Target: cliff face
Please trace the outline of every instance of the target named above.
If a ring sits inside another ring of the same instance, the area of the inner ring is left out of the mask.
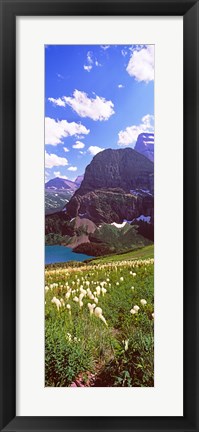
[[[131,189],[147,189],[151,191],[153,188],[153,169],[154,171],[153,163],[145,157],[134,150],[129,148],[114,150],[110,149],[105,150],[97,154],[86,168],[85,175],[80,187],[77,192],[78,195],[82,195],[88,192],[100,189],[119,188],[123,189],[126,192],[130,192]]]
[[[153,217],[153,208],[154,204],[152,196],[147,196],[135,195],[114,189],[113,190],[109,189],[105,190],[100,189],[81,195],[76,194],[70,201],[67,206],[67,213],[72,219],[78,215],[89,219],[97,224],[104,222],[109,223],[113,222],[122,223],[124,219],[131,221],[132,220],[142,214],[144,214]]]
[[[47,241],[52,243],[58,240],[54,233],[59,235],[59,241],[68,246],[72,247],[76,247],[78,252],[90,253],[92,255],[101,255],[143,246],[152,240],[153,235],[153,216],[154,208],[153,185],[153,179],[154,167],[151,161],[131,148],[114,150],[108,149],[96,155],[90,164],[86,169],[85,175],[80,187],[72,197],[61,212],[46,218],[46,231]],[[150,225],[138,220],[141,215],[145,218],[149,217]]]
[[[113,150],[109,149],[99,153],[93,159],[91,163],[86,170],[83,182],[79,188],[66,206],[67,217],[72,218],[78,215],[89,219],[96,223],[107,222],[107,223],[116,222],[121,222],[125,219],[130,220],[142,214],[153,216],[153,163],[146,158],[130,148],[125,149]]]

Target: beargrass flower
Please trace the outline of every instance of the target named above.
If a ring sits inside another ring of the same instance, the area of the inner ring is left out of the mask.
[[[131,309],[130,312],[132,314],[136,314],[138,312],[134,309]]]
[[[96,317],[99,317],[105,324],[106,325],[107,325],[106,321],[102,314],[102,309],[100,307],[96,307],[94,312]]]
[[[88,307],[90,312],[90,315],[92,315],[95,307],[97,305],[88,303]]]
[[[59,309],[62,305],[60,301],[60,300],[55,297],[53,297],[53,300],[52,298],[51,303],[54,303],[56,306],[59,312]]]
[[[145,299],[141,299],[140,302],[143,306],[147,304],[147,301]]]

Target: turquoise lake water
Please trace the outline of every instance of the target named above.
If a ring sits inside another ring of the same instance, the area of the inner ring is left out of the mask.
[[[83,254],[75,253],[74,253],[71,248],[70,248],[63,246],[56,245],[54,246],[45,246],[45,264],[49,264],[56,263],[72,261],[77,261],[81,262],[85,260],[94,257]]]

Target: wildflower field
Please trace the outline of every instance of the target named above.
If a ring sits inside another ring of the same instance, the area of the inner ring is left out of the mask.
[[[136,253],[129,253],[104,259],[99,259],[86,263],[58,266],[47,266],[45,276],[45,385],[59,387],[70,386],[74,387],[97,386],[103,387],[110,386],[122,386],[149,387],[154,385],[154,262],[147,248],[145,257],[135,259]]]

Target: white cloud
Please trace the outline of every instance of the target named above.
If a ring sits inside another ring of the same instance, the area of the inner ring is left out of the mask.
[[[50,154],[45,151],[45,167],[47,168],[51,168],[55,166],[67,166],[68,164],[68,160],[65,158],[60,157],[55,154]]]
[[[48,97],[48,101],[54,104],[55,105],[59,106],[63,106],[64,108],[65,104],[64,102],[61,98],[55,99],[50,97],[49,99]]]
[[[110,48],[110,45],[101,45],[101,48],[104,50],[106,50]]]
[[[59,79],[64,79],[64,77],[60,74],[58,73],[56,74]]]
[[[45,144],[57,145],[58,144],[63,143],[63,138],[74,135],[81,134],[87,135],[90,131],[91,130],[86,129],[86,127],[79,123],[72,122],[70,123],[65,120],[57,121],[54,119],[47,117],[45,119]]]
[[[67,169],[70,171],[74,171],[73,172],[77,171],[77,167],[73,166],[71,166]]]
[[[90,50],[87,54],[87,60],[89,64],[93,64],[93,54]]]
[[[76,141],[76,142],[72,147],[75,149],[83,149],[85,146],[85,144],[80,141]]]
[[[87,56],[87,64],[83,66],[85,71],[90,72],[92,70],[93,66],[93,53],[90,51],[88,51]]]
[[[95,155],[104,150],[104,148],[101,148],[97,146],[91,146],[88,148],[88,152],[92,155],[95,156]]]
[[[68,177],[61,174],[60,171],[55,171],[52,173],[56,176],[55,177],[63,178],[64,179],[68,179]]]
[[[50,175],[46,170],[45,173],[45,182],[47,182]]]
[[[123,57],[125,57],[128,53],[129,52],[125,49],[122,49],[121,52]]]
[[[93,53],[92,51],[88,51],[87,56],[87,63],[83,66],[84,70],[87,70],[85,71],[90,72],[92,70],[93,66],[96,66],[97,67],[102,65],[98,62],[98,60],[94,58]]]
[[[139,134],[144,132],[151,133],[154,131],[154,116],[147,114],[142,119],[140,124],[139,125],[135,125],[129,126],[124,130],[120,131],[118,134],[119,139],[118,142],[119,145],[124,145],[135,144],[136,141]]]
[[[69,152],[69,149],[67,147],[63,147],[64,152]]]
[[[120,84],[118,84],[118,88],[124,88],[124,85]]]
[[[132,51],[132,54],[126,69],[130,76],[134,77],[138,82],[143,81],[147,83],[150,81],[154,80],[154,45],[148,45],[145,47],[140,48],[142,49],[136,48]]]
[[[85,71],[90,72],[92,70],[92,66],[90,65],[84,65],[83,68],[84,66],[84,70],[87,70]]]
[[[64,96],[62,99],[64,100],[65,104],[69,105],[80,117],[88,117],[95,121],[98,120],[102,121],[104,120],[108,120],[110,116],[114,114],[114,105],[112,101],[107,101],[105,98],[97,96],[97,94],[95,98],[89,98],[86,93],[78,90],[74,90],[73,97],[68,97]]]

